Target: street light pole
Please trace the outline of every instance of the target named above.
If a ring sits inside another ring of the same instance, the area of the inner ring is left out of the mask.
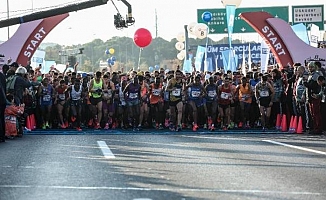
[[[9,0],[7,0],[7,19],[9,19]],[[7,29],[8,37],[8,41],[10,37],[10,30],[8,25]]]

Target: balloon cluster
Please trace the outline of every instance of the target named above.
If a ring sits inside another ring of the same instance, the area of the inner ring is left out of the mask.
[[[206,38],[209,33],[209,29],[207,25],[205,23],[201,23],[191,22],[187,27],[188,32],[192,35],[196,36],[197,38],[202,39]],[[211,12],[205,11],[202,15],[202,20],[207,23],[211,21],[213,16]]]
[[[113,48],[109,48],[111,49],[106,49],[105,54],[109,55],[109,54],[113,55],[115,51]]]
[[[117,57],[113,56],[107,59],[107,61],[108,65],[113,66],[115,64],[116,58]]]
[[[185,34],[182,32],[180,32],[177,36],[177,41],[179,41],[175,44],[175,48],[180,52],[177,54],[177,58],[180,60],[183,60],[185,57],[186,56],[185,47],[184,40],[185,42]]]
[[[159,70],[160,69],[159,65],[155,65],[154,67],[152,66],[149,67],[149,72],[151,73],[155,70]]]
[[[113,66],[116,60],[116,57],[115,56],[111,56],[111,57],[107,59],[107,61],[108,65]],[[109,55],[113,55],[115,51],[113,48],[109,48],[111,49],[106,49],[105,54]]]

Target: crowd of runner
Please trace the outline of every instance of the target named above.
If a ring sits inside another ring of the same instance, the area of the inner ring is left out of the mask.
[[[60,72],[53,67],[46,75],[41,73],[41,66],[34,69],[29,65],[20,67],[16,62],[3,66],[3,72],[6,76],[6,91],[7,105],[5,113],[6,123],[6,136],[9,138],[21,135],[26,127],[28,116],[35,116],[36,126],[31,129],[75,129],[79,131],[83,129],[126,129],[137,131],[148,128],[165,129],[172,131],[180,131],[184,129],[190,129],[195,132],[200,128],[212,131],[219,129],[225,130],[237,128],[242,129],[258,128],[263,130],[275,128],[277,116],[279,114],[285,114],[289,121],[291,116],[301,116],[303,120],[303,129],[312,134],[321,134],[326,130],[325,73],[320,62],[310,62],[305,65],[298,63],[281,70],[276,67],[265,73],[260,73],[257,69],[247,73],[246,75],[231,71],[201,72],[184,73],[180,70],[171,70],[161,69],[153,72],[131,71],[125,73],[120,71],[112,72],[105,70],[90,74],[71,72]],[[77,72],[78,63],[74,67]]]

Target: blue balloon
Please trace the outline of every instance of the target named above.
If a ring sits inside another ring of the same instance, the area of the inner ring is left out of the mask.
[[[113,66],[115,62],[111,60],[110,65]]]
[[[112,61],[116,61],[116,57],[114,56],[112,56],[111,59]]]
[[[151,65],[149,68],[149,72],[153,72],[154,69]]]
[[[109,65],[112,60],[111,59],[111,58],[108,58],[107,61]]]
[[[107,54],[107,55],[111,53],[108,51],[110,50],[106,49],[105,54]]]
[[[155,65],[155,70],[159,70],[160,69],[159,65]]]
[[[202,20],[206,22],[210,22],[212,19],[212,13],[207,11],[205,11],[202,15]]]

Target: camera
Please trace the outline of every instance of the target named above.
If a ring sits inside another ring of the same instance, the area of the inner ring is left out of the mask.
[[[120,13],[116,13],[118,14],[114,15],[114,24],[116,28],[116,29],[121,30],[119,29],[127,28],[127,27],[132,25],[136,22],[135,21],[133,17],[127,17],[127,20],[126,20],[122,17]]]

